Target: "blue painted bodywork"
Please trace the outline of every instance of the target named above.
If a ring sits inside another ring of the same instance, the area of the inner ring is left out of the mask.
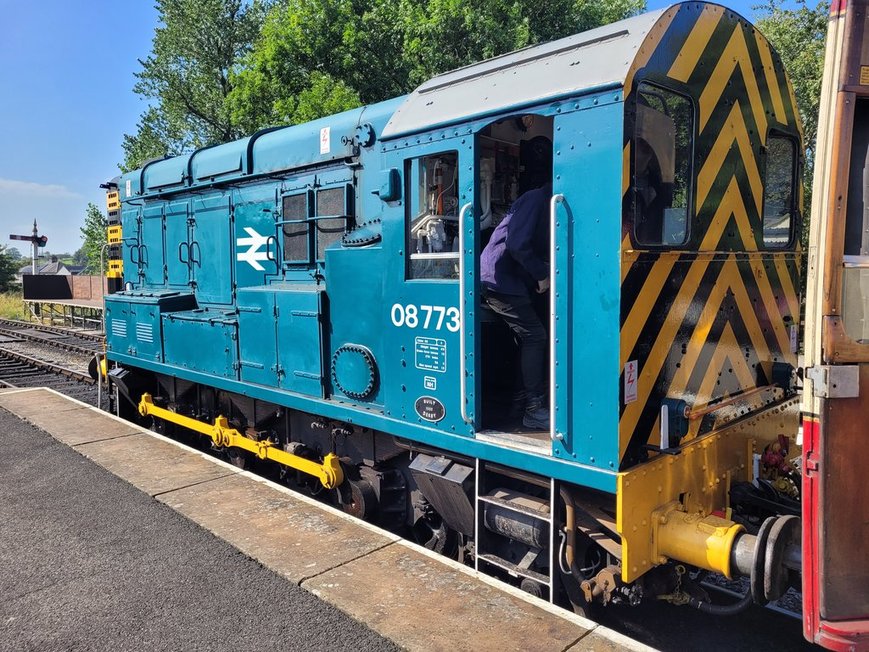
[[[521,111],[553,118],[555,192],[565,195],[557,217],[556,336],[556,429],[564,437],[538,453],[480,439],[480,378],[478,260],[481,244],[473,217],[478,211],[475,133],[493,121],[491,116],[383,141],[379,138],[403,97],[302,125],[262,132],[243,140],[154,163],[120,178],[126,278],[134,290],[107,296],[108,357],[115,361],[392,434],[396,436],[614,493],[619,449],[619,311],[623,106],[620,88],[612,85],[576,93],[572,98],[542,101]],[[465,361],[461,360],[458,321],[396,327],[394,306],[459,308],[458,281],[407,279],[404,179],[405,162],[428,154],[458,152],[458,202],[474,204],[461,228],[465,229]],[[325,248],[310,239],[325,237],[312,226],[305,261],[282,260],[282,239],[303,220],[335,219],[316,210],[329,190],[344,193],[348,243],[333,238]],[[369,396],[353,398],[351,388],[367,374],[362,357],[335,363],[339,347],[364,347],[376,362],[377,381]],[[442,419],[429,422],[414,408],[417,399],[432,396],[446,408]],[[130,340],[139,323],[129,310],[146,305],[153,343]],[[126,331],[115,330],[114,321],[122,312]],[[459,391],[462,368],[466,373],[466,396]],[[285,215],[287,200],[303,213]],[[377,136],[374,143],[362,144],[369,129]],[[360,234],[371,240],[360,246],[351,241]],[[521,114],[510,108],[494,118]]]

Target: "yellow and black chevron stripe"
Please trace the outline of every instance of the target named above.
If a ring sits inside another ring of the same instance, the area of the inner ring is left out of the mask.
[[[792,89],[781,62],[762,35],[741,17],[720,6],[694,3],[675,6],[662,17],[639,52],[625,88],[624,208],[622,253],[621,368],[635,360],[639,371],[636,400],[622,404],[620,419],[620,468],[625,469],[646,458],[645,444],[657,441],[661,406],[664,398],[684,399],[690,407],[737,395],[769,383],[773,361],[797,364],[790,345],[790,327],[799,322],[799,257],[797,237],[787,249],[764,250],[762,220],[766,144],[771,131],[794,138],[801,148],[801,125]],[[631,107],[641,80],[690,96],[694,105],[693,212],[688,243],[677,250],[649,250],[636,244],[633,234],[631,135],[633,131]],[[691,422],[688,438],[708,432],[728,418],[737,417],[773,399],[767,395],[744,403],[726,416],[717,413]],[[799,224],[792,224],[792,233],[798,233]]]

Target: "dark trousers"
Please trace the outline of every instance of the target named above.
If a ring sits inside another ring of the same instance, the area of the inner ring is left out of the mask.
[[[530,400],[542,399],[546,391],[546,382],[544,376],[544,366],[546,354],[547,333],[533,305],[530,297],[526,296],[506,295],[486,290],[483,295],[490,308],[505,321],[519,341],[521,369],[524,386]]]

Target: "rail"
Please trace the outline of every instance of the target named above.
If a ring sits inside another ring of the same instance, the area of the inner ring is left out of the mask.
[[[9,329],[0,327],[0,335],[12,338],[16,338],[43,345],[45,345],[79,354],[90,355],[98,350],[95,348],[82,346],[68,342],[59,341],[55,339],[39,337],[30,333],[23,332],[15,329]]]
[[[4,348],[0,348],[0,357],[15,360],[29,366],[49,371],[66,376],[71,379],[91,385],[95,384],[95,380],[85,373],[43,360],[25,355],[21,353],[9,350]]]
[[[5,327],[24,328],[59,334],[102,343],[104,339],[102,334],[95,334],[91,332],[84,332],[61,327],[50,326],[43,324],[25,321],[17,320],[0,319],[0,327]]]

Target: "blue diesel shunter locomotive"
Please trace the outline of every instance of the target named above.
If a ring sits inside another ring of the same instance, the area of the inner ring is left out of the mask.
[[[760,602],[780,596],[792,575],[799,530],[787,477],[777,478],[779,491],[756,496],[757,478],[768,472],[755,454],[797,426],[796,396],[790,382],[797,342],[801,131],[789,80],[767,40],[740,16],[716,5],[692,1],[440,75],[403,97],[295,126],[262,130],[244,139],[153,162],[114,181],[111,194],[121,201],[125,290],[106,297],[107,354],[126,413],[150,420],[162,432],[194,431],[238,464],[265,465],[360,517],[412,534],[418,541],[556,602],[582,609],[590,601],[635,603],[646,594],[703,606],[700,588],[689,595],[681,564],[752,578],[752,596]],[[522,428],[518,350],[506,325],[481,297],[480,253],[532,172],[526,144],[542,136],[552,141],[552,196],[548,203],[550,288],[537,307],[548,330],[549,430]]]

